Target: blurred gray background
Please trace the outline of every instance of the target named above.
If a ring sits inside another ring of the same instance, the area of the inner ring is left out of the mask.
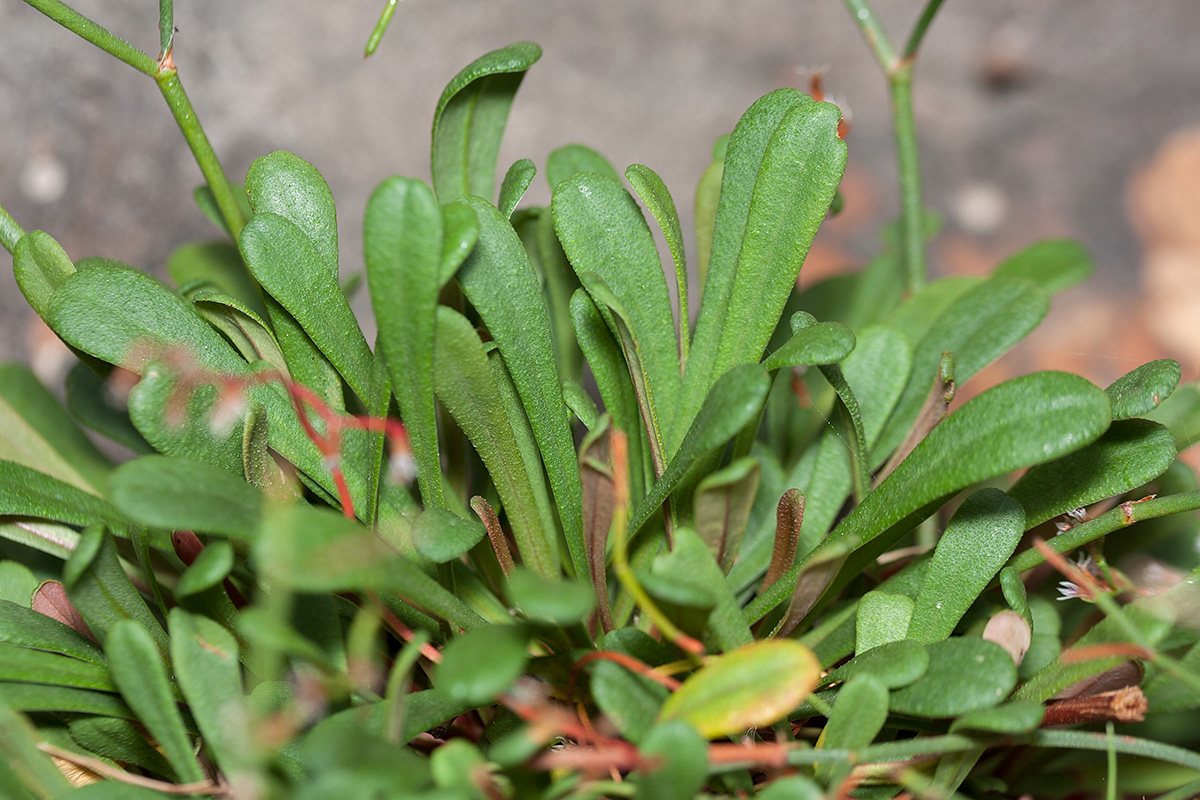
[[[895,176],[884,80],[842,3],[832,0],[405,0],[375,56],[364,62],[361,52],[383,0],[177,0],[175,60],[199,116],[230,176],[239,181],[255,156],[285,148],[312,162],[324,173],[338,202],[343,275],[361,269],[359,221],[373,185],[392,173],[428,178],[431,113],[442,88],[457,70],[485,51],[527,38],[545,49],[516,98],[501,156],[501,169],[522,156],[541,164],[549,150],[571,141],[595,146],[619,167],[643,162],[660,172],[684,210],[717,136],[729,131],[750,102],[778,86],[808,87],[807,68],[827,66],[826,91],[852,112],[844,214],[822,231],[801,281],[858,263],[875,251],[877,225],[897,214]],[[1123,0],[948,0],[930,32],[917,71],[916,104],[928,204],[944,213],[947,226],[932,251],[934,273],[981,273],[1017,247],[1044,236],[1076,235],[1095,253],[1100,275],[1092,286],[1066,303],[1126,308],[1139,297],[1142,246],[1126,217],[1128,183],[1172,132],[1200,122],[1200,9],[1193,0],[1130,3]],[[106,255],[158,274],[176,244],[217,234],[190,201],[200,175],[152,81],[90,46],[18,0],[0,0],[0,201],[26,230],[44,229],[60,240],[72,258]],[[154,55],[157,50],[157,5],[147,0],[76,0],[76,8]],[[38,341],[6,256],[0,253],[0,358],[28,360]],[[1119,361],[1155,355],[1156,342],[1137,333],[1140,322],[1091,314],[1091,325],[1112,336]],[[1056,342],[1027,345],[1086,360],[1072,368],[1119,374],[1132,365],[1099,360],[1093,341],[1063,342],[1062,332],[1079,328],[1068,311]],[[878,0],[876,9],[900,42],[922,3]],[[526,201],[545,202],[549,192],[539,178]]]

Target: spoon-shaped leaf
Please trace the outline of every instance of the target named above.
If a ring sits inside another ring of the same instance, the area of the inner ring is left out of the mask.
[[[1173,392],[1178,385],[1181,375],[1180,365],[1172,359],[1161,359],[1141,365],[1118,379],[1106,389],[1113,408],[1113,420],[1120,420],[1147,414],[1155,408]]]
[[[110,483],[110,492],[114,505],[133,520],[151,527],[219,534],[249,540],[255,536],[261,514],[261,495],[255,487],[217,467],[183,458],[164,456],[148,456],[126,462],[115,471]]]
[[[109,632],[106,647],[112,677],[126,702],[138,717],[181,779],[188,782],[204,781],[204,774],[197,760],[195,750],[186,729],[172,688],[163,654],[148,631],[135,620],[125,619],[115,624]]]
[[[582,533],[582,494],[576,453],[551,338],[549,317],[542,291],[524,248],[513,228],[495,207],[478,198],[467,197],[461,201],[475,211],[480,223],[479,242],[458,273],[459,284],[491,333],[519,395],[545,464],[575,574],[586,575],[587,569]]]
[[[444,503],[433,384],[435,314],[443,269],[443,216],[431,189],[421,181],[392,176],[379,185],[369,199],[364,217],[364,256],[372,304],[379,327],[379,339],[403,419],[407,427],[417,468],[417,478],[425,504],[439,506]]]
[[[819,663],[809,649],[794,641],[781,639],[756,642],[712,659],[682,684],[664,703],[659,714],[659,721],[679,719],[689,723],[707,739],[739,733],[751,727],[765,727],[781,719],[804,700],[817,684],[821,671]]]
[[[444,89],[435,112],[432,136],[432,165],[433,185],[440,203],[446,204],[466,194],[490,199],[494,196],[495,174],[500,141],[514,97],[526,72],[541,56],[541,47],[529,42],[519,42],[481,56],[458,73]]]
[[[939,540],[931,561],[929,571],[917,597],[906,637],[925,644],[939,641],[950,635],[959,621],[1014,551],[1026,527],[1025,515],[1020,504],[998,489],[983,489],[969,496],[959,507]]]
[[[1025,508],[1027,528],[1031,528],[1056,516],[1126,492],[1152,481],[1164,472],[1174,460],[1177,451],[1170,431],[1157,423],[1142,419],[1117,420],[1096,442],[1056,460],[1030,468],[1007,492]]]
[[[1038,464],[1078,450],[1098,438],[1110,424],[1108,396],[1085,379],[1065,373],[1039,372],[1003,383],[972,399],[937,426],[889,476],[854,509],[807,559],[816,556],[822,548],[837,546],[843,540],[855,541],[859,549],[849,556],[831,587],[840,588],[931,510],[934,504],[967,486],[1025,466]],[[752,620],[765,613],[793,590],[802,562],[749,605],[747,613]]]

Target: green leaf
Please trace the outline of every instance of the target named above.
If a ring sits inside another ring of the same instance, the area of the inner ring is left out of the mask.
[[[1086,447],[1055,460],[1029,469],[1007,492],[1025,508],[1027,528],[1031,528],[1056,516],[1129,491],[1152,481],[1169,467],[1177,454],[1170,431],[1158,424],[1144,419],[1129,419],[1115,422],[1099,439]]]
[[[645,437],[637,437],[648,444],[652,471],[658,476],[665,468],[666,457],[663,436],[663,420],[659,419],[658,406],[651,383],[652,379],[644,362],[644,350],[632,326],[631,317],[620,300],[596,273],[584,273],[579,277],[585,289],[594,301],[598,313],[620,346],[632,387],[637,409],[636,418],[640,420],[639,427],[645,430]]]
[[[529,473],[505,412],[502,399],[482,344],[471,323],[460,314],[446,307],[439,307],[433,373],[437,395],[476,449],[488,470],[506,512],[518,548],[529,567],[547,575],[557,574],[558,566],[553,559],[554,547],[549,538],[554,531],[544,528],[537,494],[528,477]]]
[[[529,187],[536,173],[536,167],[530,159],[524,158],[515,162],[508,170],[502,182],[497,203],[497,207],[504,216],[511,219],[521,199]]]
[[[110,482],[110,494],[115,505],[130,518],[144,525],[171,530],[187,529],[198,532],[220,534],[246,540],[253,539],[260,519],[262,498],[258,490],[244,481],[208,464],[177,457],[147,456],[126,462],[115,471]]]
[[[550,580],[528,569],[518,566],[508,576],[508,584],[514,601],[529,618],[562,626],[574,624],[585,620],[595,606],[596,598],[590,587],[576,581]]]
[[[1178,385],[1181,377],[1181,366],[1173,359],[1160,359],[1141,365],[1118,379],[1106,389],[1113,411],[1113,420],[1121,420],[1146,414],[1158,407],[1161,402],[1169,397]]]
[[[250,271],[263,287],[302,327],[360,398],[367,402],[372,396],[373,356],[354,315],[337,282],[336,260],[332,262],[333,270],[329,269],[328,255],[321,249],[330,242],[311,238],[311,232],[286,217],[266,211],[257,211],[239,235],[239,246]]]
[[[269,509],[264,513],[254,552],[256,563],[271,585],[299,592],[322,593],[348,591],[391,591],[452,623],[469,630],[483,621],[460,600],[427,575],[417,566],[387,546],[375,532],[328,509],[299,505]]]
[[[859,675],[869,675],[879,683],[889,689],[896,689],[912,683],[923,675],[929,664],[928,649],[916,642],[905,638],[864,649],[859,647],[859,654],[821,679],[821,685],[827,685],[842,681],[847,681]]]
[[[174,369],[161,362],[154,362],[145,366],[142,379],[131,391],[127,399],[130,418],[141,436],[159,452],[208,464],[230,474],[239,476],[243,473],[242,450],[244,420],[236,417],[226,431],[218,431],[213,423],[218,411],[218,389],[213,385],[205,384],[194,388],[184,400],[181,394],[189,389]],[[231,402],[241,403],[236,397]]]
[[[883,322],[898,330],[912,343],[920,342],[942,315],[961,297],[984,283],[984,279],[977,276],[949,276],[931,282],[918,292],[909,296],[889,313]],[[893,269],[899,269],[893,261]]]
[[[14,712],[20,708],[14,708],[3,695],[9,687],[0,687],[0,749],[4,754],[4,765],[18,777],[20,785],[40,800],[64,796],[72,787],[67,779],[50,758],[38,750],[37,743],[41,738],[27,719]]]
[[[63,582],[71,600],[83,616],[92,632],[103,637],[121,621],[129,620],[138,623],[148,634],[162,652],[166,652],[168,644],[165,632],[121,566],[111,534],[101,526],[93,525],[84,531],[74,552],[63,567]]]
[[[713,609],[707,616],[703,632],[706,641],[711,642],[717,649],[730,651],[751,643],[753,638],[740,607],[706,542],[693,529],[680,527],[675,532],[671,551],[657,556],[653,565],[653,575],[664,582],[672,582],[679,588],[693,592],[706,600],[700,606]]]
[[[195,751],[183,721],[160,649],[148,631],[137,622],[128,619],[117,622],[108,632],[106,650],[113,679],[129,707],[133,710],[181,779],[187,782],[204,780],[204,773],[196,759]]]
[[[970,400],[938,425],[868,497],[848,515],[807,560],[817,556],[823,549],[853,542],[859,548],[847,558],[832,586],[836,592],[932,509],[932,505],[965,487],[1021,467],[1045,462],[1079,449],[1098,438],[1109,426],[1109,408],[1106,394],[1084,379],[1067,373],[1039,372],[1003,383]],[[746,611],[751,620],[770,609],[792,590],[801,563],[755,600]]]
[[[1165,425],[1171,430],[1177,448],[1181,452],[1200,442],[1200,382],[1193,381],[1181,386],[1157,408],[1145,416],[1151,419]]]
[[[316,168],[294,154],[283,151],[275,151],[254,161],[247,173],[245,189],[255,214],[269,213],[283,217],[300,229],[318,255],[325,270],[336,279],[338,260],[338,235],[333,197],[325,181]]]
[[[847,382],[852,388],[859,402],[868,446],[873,447],[881,434],[888,419],[900,397],[911,373],[912,353],[909,343],[897,330],[883,325],[871,325],[858,332],[854,349],[840,365]]]
[[[154,451],[132,424],[127,409],[114,404],[108,388],[100,377],[85,363],[79,361],[68,372],[65,385],[66,405],[71,415],[83,425],[109,439],[116,441],[136,453],[150,453]]]
[[[644,427],[639,416],[636,393],[620,345],[608,327],[595,303],[585,291],[578,289],[570,299],[570,312],[576,339],[597,385],[606,412],[612,416],[615,427],[625,431],[629,437],[629,457],[631,496],[636,503],[645,483],[642,467],[643,457]]]
[[[6,703],[16,710],[28,713],[41,712],[56,712],[70,714],[85,714],[118,717],[133,720],[139,717],[116,694],[62,686],[22,683],[0,683],[0,705]]]
[[[194,561],[180,576],[174,590],[174,595],[179,600],[201,594],[220,585],[228,577],[234,566],[234,551],[229,542],[222,540],[215,540],[206,544]]]
[[[274,335],[255,311],[247,304],[226,294],[206,289],[200,289],[188,295],[204,318],[233,344],[243,358],[249,363],[263,361],[268,363],[283,375],[289,376],[289,369],[279,344]]]
[[[1044,290],[1024,279],[1000,277],[985,281],[959,297],[940,315],[914,348],[912,376],[876,448],[876,461],[897,447],[907,434],[929,392],[928,382],[936,373],[944,351],[951,351],[955,361],[955,380],[959,386],[1027,335],[1044,318],[1049,306],[1049,297]]]
[[[810,779],[800,776],[790,776],[771,781],[764,790],[758,792],[755,796],[761,800],[821,800],[826,796],[821,788]]]
[[[393,176],[379,185],[368,202],[364,220],[364,255],[373,308],[379,327],[379,344],[386,361],[403,420],[407,427],[417,467],[417,477],[426,506],[444,506],[433,381],[435,312],[444,269],[444,247],[447,242],[442,212],[428,186],[419,181]]]
[[[22,236],[13,251],[13,269],[18,286],[29,304],[42,319],[48,319],[52,298],[59,288],[76,272],[76,268],[59,243],[43,231],[32,231]]]
[[[67,656],[11,644],[0,644],[0,681],[6,681],[58,685],[112,692],[117,691],[106,667]]]
[[[212,753],[220,769],[232,777],[254,765],[256,747],[245,705],[245,694],[242,682],[238,643],[232,634],[213,620],[189,613],[180,607],[170,611],[171,657],[179,687],[204,740],[206,749]]]
[[[712,659],[702,668],[690,677],[667,699],[659,713],[659,721],[678,719],[687,722],[708,739],[740,733],[750,727],[766,727],[776,722],[801,703],[817,684],[822,670],[811,650],[794,641],[780,639],[756,642]]]
[[[631,515],[630,532],[635,533],[661,505],[698,460],[724,444],[758,416],[770,387],[770,378],[758,364],[744,364],[730,370],[713,385],[673,458],[650,492]]]
[[[1025,278],[1032,281],[1048,292],[1056,293],[1077,285],[1088,279],[1094,271],[1094,265],[1090,254],[1079,242],[1069,239],[1051,239],[1037,242],[1025,248],[1007,259],[998,266],[992,275],[997,276]]]
[[[531,42],[519,42],[481,56],[459,72],[446,87],[438,101],[433,124],[432,164],[433,184],[439,202],[446,204],[467,194],[489,199],[494,196],[494,185],[499,144],[514,96],[526,72],[541,56],[541,48]]]
[[[118,267],[93,267],[74,274],[58,289],[50,306],[47,322],[64,341],[105,362],[122,366],[140,374],[150,359],[165,350],[185,351],[200,365],[219,371],[237,374],[247,371],[246,364],[215,330],[209,326],[191,304],[171,292],[161,282],[142,273]]]
[[[656,766],[652,769],[636,773],[637,798],[644,800],[691,800],[705,784],[709,767],[707,744],[694,727],[683,721],[668,720],[656,725],[644,738],[640,749],[643,754],[657,760]]]
[[[412,538],[417,551],[424,557],[435,563],[445,563],[460,557],[483,539],[486,533],[482,524],[476,519],[465,519],[441,508],[428,507],[414,521],[412,529]]]
[[[23,465],[0,459],[0,515],[38,518],[57,521],[73,525],[84,526],[99,522],[122,524],[125,520],[111,505],[95,495]]]
[[[492,702],[496,696],[508,690],[525,668],[527,637],[520,628],[512,625],[493,624],[484,626],[452,639],[443,652],[443,659],[436,669],[434,679],[437,689],[455,700],[474,706]]]
[[[1042,703],[1033,701],[1016,701],[989,708],[981,708],[961,715],[951,725],[950,732],[967,731],[1006,735],[1018,735],[1030,733],[1038,728],[1045,713],[1045,707]]]
[[[641,744],[654,726],[656,716],[668,693],[665,687],[614,662],[605,660],[598,660],[589,665],[591,675],[589,683],[592,699],[600,710],[616,727],[622,736],[635,744]]]
[[[617,171],[604,156],[589,147],[579,144],[568,144],[551,151],[547,157],[546,168],[546,178],[552,192],[563,182],[582,172],[592,173],[619,182],[620,177]]]
[[[867,747],[879,733],[888,715],[888,688],[869,674],[863,673],[849,679],[839,691],[827,724],[823,731],[820,744],[823,748],[833,750],[839,749],[856,750]],[[852,765],[834,765],[818,764],[815,773],[817,777],[829,779],[830,775],[848,773]],[[841,783],[836,779],[830,779],[834,783]]]
[[[688,319],[688,287],[686,262],[681,225],[675,203],[662,179],[649,167],[635,164],[627,168],[625,174],[627,181],[658,223],[668,247],[676,271],[677,301],[676,313],[681,365],[686,365],[690,335]]]
[[[441,272],[439,278],[440,286],[444,286],[455,274],[474,248],[478,240],[479,224],[475,213],[467,206],[460,204],[443,205],[441,211],[443,218],[443,247]]]
[[[645,382],[645,403],[668,454],[675,450],[675,443],[667,440],[667,431],[672,427],[681,385],[679,357],[671,302],[656,244],[636,202],[616,181],[591,173],[580,173],[556,186],[551,206],[556,231],[571,265],[599,307],[616,306],[624,315],[630,337],[636,342],[637,357]],[[583,281],[586,274],[595,274],[617,299],[614,305]]]
[[[198,282],[209,284],[220,292],[241,302],[260,317],[265,316],[266,311],[257,285],[248,272],[236,246],[228,241],[192,242],[177,247],[168,257],[166,267],[171,278],[179,287]]]
[[[519,237],[496,209],[476,197],[462,200],[476,212],[481,226],[478,244],[457,275],[461,288],[486,325],[498,347],[514,383],[539,446],[557,506],[575,575],[587,575],[582,538],[582,496],[576,454],[550,334],[550,322],[541,290]],[[504,286],[504,292],[497,292],[496,286]]]
[[[858,604],[856,625],[855,652],[860,655],[887,644],[904,640],[912,616],[914,604],[912,599],[904,595],[875,590],[864,594]]]
[[[785,304],[815,233],[825,216],[845,166],[846,148],[835,132],[842,113],[834,106],[815,102],[795,90],[783,89],[764,96],[747,111],[736,127],[727,150],[712,253],[693,339],[677,426],[681,431],[688,425],[715,381],[733,365],[759,360]]]
[[[0,600],[21,605],[28,603],[39,585],[38,579],[26,565],[17,561],[5,560],[0,560]]]
[[[143,733],[128,720],[112,717],[84,716],[69,720],[68,727],[71,738],[84,748],[103,757],[141,767],[168,780],[176,780],[177,776],[161,753],[148,742]]]
[[[24,605],[20,605],[0,600],[0,642],[65,655],[96,665],[105,665],[105,658],[95,643],[63,624]]]
[[[952,633],[958,622],[1015,550],[1026,527],[1025,515],[1020,503],[997,489],[983,489],[967,497],[959,507],[938,542],[926,578],[916,599],[906,638],[925,643],[932,643],[946,638]]]
[[[695,511],[694,515],[696,531],[705,542],[724,573],[728,573],[738,554],[746,529],[752,505],[759,485],[760,471],[757,458],[746,456],[701,479],[694,496]]]
[[[94,493],[103,487],[112,468],[112,462],[96,448],[53,395],[44,387],[26,366],[15,364],[0,364],[0,457],[22,463]]]
[[[855,348],[856,340],[852,331],[840,323],[832,322],[818,322],[804,311],[792,316],[791,324],[794,334],[789,340],[763,360],[762,366],[769,371],[800,365],[831,364],[847,358]]]
[[[724,166],[724,158],[729,135],[720,138],[714,147],[713,160],[705,169],[698,183],[693,206],[694,230],[696,241],[696,271],[701,290],[705,285],[713,244],[715,224],[720,198]]]
[[[927,645],[930,660],[928,669],[918,680],[891,693],[891,710],[896,713],[929,718],[953,718],[978,709],[996,706],[1009,694],[1016,682],[1016,668],[1010,655],[998,645],[984,640],[967,637],[948,639]]]
[[[345,409],[345,399],[341,378],[332,363],[321,351],[301,325],[278,301],[268,294],[263,294],[269,319],[291,375],[299,383],[313,390],[332,409],[340,411]]]

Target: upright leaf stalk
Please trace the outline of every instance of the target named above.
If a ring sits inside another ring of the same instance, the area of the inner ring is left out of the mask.
[[[901,251],[907,289],[910,293],[919,291],[928,280],[924,246],[924,214],[919,157],[912,98],[912,86],[916,57],[922,40],[943,0],[928,0],[910,34],[902,54],[898,55],[870,5],[864,0],[844,0],[888,81],[898,165],[901,213]]]
[[[168,0],[160,0],[160,44],[164,45],[158,61],[59,0],[25,0],[28,4],[77,35],[155,80],[189,146],[209,188],[212,192],[229,233],[235,241],[245,223],[245,219],[229,181],[198,120],[194,110],[179,80],[172,56],[171,42],[173,35],[173,3]]]

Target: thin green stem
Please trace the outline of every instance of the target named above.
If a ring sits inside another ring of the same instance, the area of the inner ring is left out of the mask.
[[[231,237],[236,241],[246,222],[234,192],[183,88],[175,68],[165,68],[156,77],[157,84],[190,148],[211,191]]]
[[[844,0],[847,7],[879,64],[885,73],[889,73],[895,68],[896,54],[890,39],[887,35],[873,10],[865,0]]]
[[[898,68],[888,75],[900,187],[902,250],[908,292],[918,292],[926,283],[926,271],[924,233],[924,203],[922,193],[919,153],[912,96],[913,63],[907,60]]]
[[[25,232],[4,207],[0,206],[0,243],[11,255],[14,251],[17,243]]]
[[[895,49],[874,12],[865,0],[844,0],[888,81],[895,135],[900,187],[902,256],[908,292],[918,292],[927,281],[923,229],[924,211],[920,175],[919,156],[912,99],[913,70],[917,49],[943,0],[929,0],[913,29],[902,58],[897,57]]]
[[[389,25],[399,0],[387,0],[387,3],[377,23],[370,36],[365,48],[364,54],[364,58],[368,58],[373,54],[381,40]]]
[[[926,5],[911,32],[904,49],[903,57],[906,61],[915,58],[923,38],[944,0],[928,0]]]
[[[159,68],[155,60],[135,46],[115,35],[59,0],[25,0],[28,4],[72,32],[148,76],[157,77]]]
[[[1047,542],[1050,547],[1062,555],[1114,531],[1144,520],[1200,509],[1200,490],[1139,502],[1124,503],[1110,511],[1060,534]],[[1018,572],[1023,572],[1044,562],[1044,558],[1035,548],[1029,548],[1010,559],[1008,565]]]

